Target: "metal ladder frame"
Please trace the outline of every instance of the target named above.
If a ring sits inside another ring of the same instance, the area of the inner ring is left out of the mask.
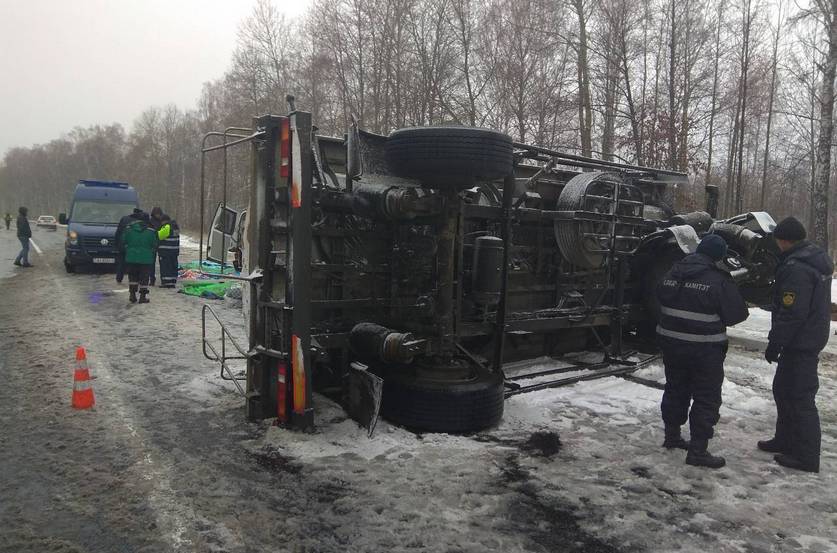
[[[220,377],[224,380],[233,382],[241,396],[246,397],[246,392],[238,382],[246,379],[246,377],[236,377],[227,363],[228,360],[248,360],[251,356],[236,341],[210,305],[204,304],[202,308],[202,348],[203,354],[207,359],[219,363],[221,368],[220,373]],[[207,337],[207,320],[206,315],[208,311],[218,324],[220,331],[221,350],[220,354]],[[226,339],[228,338],[239,355],[227,356]],[[207,352],[207,347],[212,353],[211,357]]]

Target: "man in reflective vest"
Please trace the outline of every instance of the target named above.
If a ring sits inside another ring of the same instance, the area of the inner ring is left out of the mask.
[[[709,234],[702,239],[695,254],[688,255],[676,264],[664,277],[657,290],[660,307],[659,324],[657,328],[658,340],[663,352],[666,383],[661,405],[662,417],[665,427],[664,447],[687,449],[686,464],[719,469],[725,465],[725,458],[711,455],[707,448],[719,418],[719,411],[722,401],[721,391],[724,377],[724,362],[728,346],[726,327],[744,321],[749,314],[745,301],[728,274],[715,265],[726,256],[727,244],[719,235]],[[680,428],[689,419],[691,438],[688,443],[682,438]]]
[[[820,466],[821,428],[815,397],[818,390],[818,355],[828,342],[830,332],[831,284],[834,265],[826,252],[818,246],[807,242],[805,228],[796,218],[788,217],[778,224],[773,234],[781,254],[777,268],[772,305],[771,327],[765,357],[769,363],[778,362],[773,384],[773,394],[777,409],[775,437],[757,443],[758,449],[776,454],[774,458],[779,465],[816,474]]]
[[[169,234],[167,238],[161,240],[158,250],[158,254],[160,266],[160,288],[175,288],[178,272],[178,259],[180,243],[180,238],[179,227],[176,221],[171,219],[168,215],[163,215],[161,220],[163,228],[169,226]]]
[[[152,229],[159,232],[163,228],[162,218],[164,214],[162,208],[158,206],[154,206],[150,214],[149,224]],[[156,274],[157,254],[155,250],[154,256],[154,260],[150,267],[149,282],[149,286],[155,286],[156,282]]]

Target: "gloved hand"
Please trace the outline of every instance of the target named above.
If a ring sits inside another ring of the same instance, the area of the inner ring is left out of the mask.
[[[782,348],[772,343],[769,343],[764,353],[764,357],[768,363],[773,363],[778,361]]]

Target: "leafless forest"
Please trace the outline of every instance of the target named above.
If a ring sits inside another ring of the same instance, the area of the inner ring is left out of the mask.
[[[205,85],[195,107],[185,111],[174,106],[151,106],[126,128],[120,122],[73,129],[45,144],[9,149],[0,167],[0,209],[12,211],[24,203],[36,214],[65,212],[77,178],[125,179],[140,188],[144,206],[161,205],[189,228],[197,227],[201,134],[233,125],[249,125],[254,115],[286,112],[285,94],[295,94],[298,108],[311,111],[322,134],[341,136],[352,114],[366,130],[385,134],[398,127],[443,123],[483,126],[505,131],[516,139],[587,155],[689,171],[693,185],[677,192],[678,209],[701,208],[705,182],[721,187],[723,213],[767,209],[777,218],[793,213],[813,228],[813,238],[837,248],[837,217],[829,216],[829,197],[835,198],[837,170],[832,163],[834,87],[837,62],[837,0],[317,0],[301,20],[286,19],[271,0],[261,0],[241,26],[228,72]],[[241,201],[247,170],[245,150],[233,163],[231,201]],[[211,204],[220,198],[220,157],[208,164]]]

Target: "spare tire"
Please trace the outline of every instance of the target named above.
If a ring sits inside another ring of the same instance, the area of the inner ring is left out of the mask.
[[[449,433],[464,433],[477,431],[496,425],[502,417],[504,404],[504,380],[502,374],[482,368],[475,368],[470,377],[459,380],[444,380],[427,378],[405,371],[388,371],[384,378],[382,401],[382,414],[385,419],[413,430]]]
[[[609,226],[608,222],[598,223],[573,219],[556,219],[554,225],[554,232],[560,252],[565,259],[573,265],[587,269],[597,269],[601,267],[607,258],[606,254],[596,251],[601,246],[591,241],[588,236]],[[589,188],[601,182],[610,183],[622,183],[622,178],[618,173],[595,172],[577,174],[567,182],[560,193],[557,203],[557,211],[577,211],[586,209],[585,199]]]
[[[397,130],[390,134],[386,144],[386,159],[390,171],[398,176],[417,179],[430,186],[469,188],[476,180],[493,180],[505,177],[513,172],[513,153],[512,140],[508,135],[488,129],[468,127],[416,127]]]

